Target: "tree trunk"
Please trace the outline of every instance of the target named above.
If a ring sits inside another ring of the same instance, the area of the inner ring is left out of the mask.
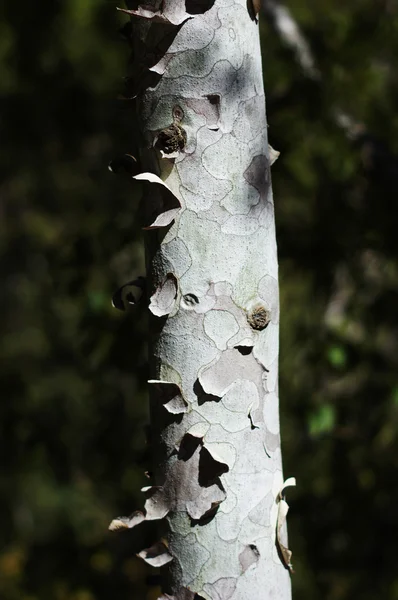
[[[146,181],[144,198],[149,306],[151,312],[150,385],[151,429],[154,461],[153,486],[143,489],[147,498],[144,513],[136,513],[123,524],[131,527],[145,520],[161,519],[164,538],[139,555],[154,566],[167,565],[165,592],[180,600],[198,596],[209,600],[290,599],[290,553],[284,540],[287,506],[282,497],[283,484],[278,413],[278,327],[279,317],[276,245],[270,171],[272,159],[268,145],[258,24],[253,6],[245,0],[167,0],[144,8],[134,1],[128,4],[133,26],[136,69],[129,83],[138,96],[139,118],[143,134],[141,158],[144,172],[135,178]]]

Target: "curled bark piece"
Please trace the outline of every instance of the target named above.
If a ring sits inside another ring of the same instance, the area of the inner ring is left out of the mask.
[[[140,489],[146,495],[147,499],[145,503],[145,520],[159,520],[165,517],[168,513],[170,509],[166,500],[164,493],[163,487],[159,486],[150,486]]]
[[[193,521],[199,521],[208,516],[212,511],[216,512],[218,505],[225,500],[226,494],[221,485],[219,486],[214,485],[207,488],[203,488],[202,492],[194,499],[186,502],[186,509],[188,514]]]
[[[270,145],[268,145],[269,159],[269,163],[271,167],[276,160],[277,160],[280,155],[280,152],[276,150]]]
[[[195,519],[194,518],[189,512],[188,510],[188,513],[192,520],[192,524],[196,523],[197,524],[203,524],[205,520],[206,521],[210,520],[211,519],[215,516],[217,512],[219,507],[223,500],[219,500],[217,501],[213,501],[210,506],[199,518]]]
[[[173,414],[177,414],[186,413],[188,409],[188,404],[183,397],[180,387],[176,384],[171,382],[160,380],[148,380],[149,384],[153,385],[158,392],[160,401],[162,402],[167,411]]]
[[[129,154],[125,154],[122,156],[114,159],[109,163],[108,168],[112,173],[117,174],[124,172],[130,175],[135,175],[139,173],[139,168],[137,160],[133,155]]]
[[[180,207],[175,209],[171,209],[167,211],[158,216],[150,225],[143,228],[143,229],[147,230],[160,228],[168,226],[176,217],[180,210]]]
[[[279,504],[277,520],[277,526],[276,537],[281,556],[286,567],[290,572],[293,572],[293,567],[291,563],[292,552],[289,549],[286,544],[282,543],[283,533],[282,529],[285,523],[289,507],[286,501],[285,501],[283,493],[285,488],[291,486],[296,486],[296,481],[294,477],[287,479],[284,483],[278,495],[277,500]]]
[[[227,467],[227,470],[231,470],[235,463],[236,455],[235,448],[231,444],[223,443],[205,443],[204,447],[215,461]]]
[[[162,6],[162,10],[155,11],[148,8],[144,8],[140,6],[135,10],[124,9],[118,7],[117,10],[134,17],[145,19],[154,22],[170,25],[180,25],[190,18],[190,15],[185,12],[185,10],[178,6],[177,0],[164,0]]]
[[[117,531],[123,529],[131,529],[145,520],[144,514],[140,511],[136,511],[128,517],[118,517],[111,522],[108,528],[111,531]]]
[[[260,11],[261,5],[261,0],[247,0],[247,5],[249,14],[251,18],[257,22],[257,18]]]
[[[123,529],[131,529],[145,521],[159,520],[164,518],[169,512],[169,507],[165,497],[163,487],[159,486],[148,486],[141,489],[142,492],[146,495],[145,510],[145,514],[141,511],[136,511],[128,517],[118,517],[111,522],[108,529],[111,531],[117,531]]]
[[[174,274],[168,273],[165,280],[163,282],[157,289],[150,299],[149,309],[155,316],[162,317],[170,314],[174,307],[177,296],[178,288],[177,279]]]
[[[163,193],[158,201],[158,207],[156,207],[157,217],[148,225],[142,228],[146,230],[154,229],[167,226],[173,221],[181,209],[181,204],[179,200],[162,179],[153,173],[146,172],[134,176],[133,179],[150,183],[155,183],[162,187],[161,188]]]
[[[125,311],[128,306],[132,306],[137,304],[141,300],[145,286],[145,278],[141,276],[125,284],[115,292],[112,298],[112,306],[118,310]]]
[[[139,553],[137,555],[150,565],[154,567],[160,567],[172,561],[173,559],[166,546],[163,542],[158,542],[149,548],[145,549]]]
[[[220,483],[219,477],[230,470],[230,469],[227,463],[223,461],[215,459],[205,447],[202,447],[200,454],[199,473],[199,484],[203,487],[208,487],[215,484]]]

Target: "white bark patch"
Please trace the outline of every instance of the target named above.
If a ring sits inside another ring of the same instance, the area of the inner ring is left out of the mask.
[[[214,39],[214,28],[209,25],[204,17],[198,15],[195,20],[192,19],[187,21],[179,34],[175,39],[168,50],[168,53],[176,53],[188,50],[200,50],[208,45]],[[201,21],[201,37],[194,35],[198,26],[198,21]]]
[[[260,226],[258,219],[247,217],[243,215],[236,215],[230,217],[226,222],[221,225],[221,230],[223,233],[244,236],[250,235],[258,230]]]
[[[201,422],[199,423],[198,423],[192,427],[187,431],[187,435],[200,439],[203,439],[208,430],[209,430],[210,424],[206,422]]]
[[[227,343],[230,338],[239,331],[239,326],[234,316],[230,312],[219,310],[213,310],[206,313],[204,320],[204,329],[209,338],[213,340],[218,349],[223,350],[227,349]]]
[[[259,398],[257,388],[255,384],[252,381],[248,380],[237,379],[228,389],[221,401],[225,408],[234,413],[243,413],[247,417],[249,411],[258,407],[259,403]]]
[[[264,418],[266,425],[267,429],[272,433],[278,435],[280,427],[279,420],[279,401],[278,396],[274,393],[270,393],[266,395],[264,405]]]
[[[143,522],[145,518],[144,514],[140,511],[136,511],[128,517],[118,517],[111,522],[108,529],[111,531],[117,531],[123,529],[130,529]]]
[[[205,210],[210,208],[214,202],[220,201],[232,188],[232,183],[229,181],[220,182],[208,171],[203,169],[202,158],[203,151],[211,144],[222,138],[222,132],[211,131],[205,126],[197,131],[196,142],[196,151],[191,156],[186,156],[183,162],[178,165],[177,169],[181,179],[182,187],[180,191],[185,200],[187,208],[196,212]],[[200,178],[198,178],[198,171],[202,172]]]
[[[174,274],[168,273],[165,280],[162,283],[157,289],[150,299],[149,309],[155,316],[162,317],[170,314],[173,310],[177,296],[178,288],[177,279]]]
[[[277,541],[285,565],[292,573],[293,569],[291,562],[292,553],[287,546],[287,534],[284,528],[289,507],[284,498],[283,493],[286,487],[292,486],[296,486],[296,480],[292,477],[285,481],[279,493],[278,498],[277,534]]]
[[[207,584],[202,588],[205,593],[205,598],[211,600],[229,600],[232,596],[236,588],[236,578],[228,577],[230,578],[222,577],[212,584]]]
[[[258,114],[262,109],[264,98],[257,95],[240,103],[236,120],[234,121],[233,132],[236,137],[243,142],[247,143],[250,141],[255,139],[261,133],[263,124],[260,120],[253,118],[254,114]]]
[[[189,269],[191,267],[192,261],[187,248],[183,241],[177,238],[169,242],[165,246],[165,252],[168,258],[172,263],[174,270],[175,275],[180,279]]]
[[[214,284],[214,291],[216,296],[231,296],[233,290],[232,286],[229,282],[225,281],[221,281]]]
[[[279,334],[278,327],[275,323],[270,322],[265,330],[263,330],[257,339],[253,349],[253,356],[267,369],[277,359],[279,347]]]
[[[192,310],[198,314],[206,313],[214,307],[216,303],[216,298],[214,292],[213,285],[209,285],[211,286],[206,286],[206,292],[201,288],[195,290],[196,293],[190,293],[182,295],[181,303],[181,307],[187,310]]]
[[[172,555],[169,553],[167,548],[163,542],[158,542],[151,547],[142,551],[137,555],[150,565],[154,567],[160,567],[172,561],[173,559]]]
[[[252,522],[256,524],[270,526],[271,522],[270,516],[271,508],[275,503],[275,499],[270,491],[251,511],[249,514],[249,517]]]
[[[271,316],[271,320],[274,324],[279,322],[279,299],[278,284],[277,280],[273,277],[266,275],[260,281],[258,287],[258,293],[263,302],[266,307],[270,312]]]
[[[221,205],[225,207],[227,211],[233,215],[250,215],[251,209],[259,204],[260,200],[260,195],[257,189],[256,189],[248,182],[244,179],[240,179],[234,182],[234,189],[221,201]],[[247,235],[251,235],[249,231]]]
[[[264,378],[264,389],[268,392],[277,392],[278,376],[278,361],[276,360],[270,364],[268,368],[268,372],[265,373]]]
[[[243,527],[243,523],[253,509],[261,500],[264,496],[264,490],[269,489],[270,481],[272,481],[272,474],[266,472],[248,473],[243,477],[235,468],[232,472],[226,473],[223,477],[226,483],[227,489],[230,488],[235,492],[237,502],[235,508],[227,514],[220,511],[217,515],[216,522],[218,534],[223,541],[230,542],[239,538],[242,528],[245,532],[245,535],[249,537],[247,526]],[[247,543],[255,541],[253,535],[260,537],[268,534],[267,526],[263,524],[256,524],[254,528],[256,533],[250,532],[250,538]]]
[[[233,432],[241,431],[250,426],[247,412],[231,412],[225,409],[225,406],[220,402],[208,401],[201,404],[200,411],[201,416],[207,419],[210,423],[221,425],[226,432],[235,433]]]
[[[254,370],[251,371],[253,382],[253,376],[256,384],[262,385],[262,375],[263,371],[259,364],[256,370],[255,367],[256,360],[251,355],[245,356],[235,349],[228,349],[222,353],[222,355],[209,365],[205,366],[199,373],[199,380],[203,389],[206,393],[221,397],[225,394],[230,386],[238,379],[245,380],[249,368]]]
[[[207,171],[217,179],[229,179],[231,171],[237,171],[241,163],[241,156],[240,145],[237,145],[237,141],[235,137],[231,135],[222,135],[218,141],[207,146],[202,155],[202,162]]]

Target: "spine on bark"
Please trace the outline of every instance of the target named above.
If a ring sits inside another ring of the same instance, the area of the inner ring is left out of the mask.
[[[202,597],[206,600],[290,599],[290,552],[287,545],[285,520],[288,508],[282,492],[292,479],[283,484],[280,444],[277,385],[279,311],[276,248],[270,166],[276,155],[268,146],[257,13],[247,0],[166,0],[143,3],[130,1],[124,11],[131,16],[134,53],[133,89],[143,141],[140,157],[144,172],[133,177],[150,183],[145,189],[144,222],[148,271],[146,285],[152,324],[150,347],[151,378],[149,382],[153,447],[153,485],[142,489],[146,498],[144,511],[113,520],[110,529],[133,528],[148,520],[163,520],[166,537],[138,555],[153,566],[167,565],[163,599],[185,600]],[[130,288],[126,303],[133,303]],[[115,305],[125,306],[117,295]]]

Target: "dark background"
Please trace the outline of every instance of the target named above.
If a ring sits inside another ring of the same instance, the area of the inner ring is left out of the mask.
[[[0,478],[0,599],[7,600],[153,600],[157,595],[155,571],[147,570],[135,555],[143,541],[133,534],[112,535],[106,530],[111,519],[142,506],[139,489],[146,484],[145,313],[121,313],[111,308],[110,299],[117,286],[142,273],[143,250],[136,210],[139,186],[106,170],[109,160],[133,149],[135,136],[130,103],[117,99],[127,69],[129,50],[117,32],[124,19],[116,13],[114,0],[43,0],[21,3],[5,0],[0,7],[0,263],[1,267],[0,440],[2,468]],[[398,315],[398,73],[398,4],[393,0],[291,0],[287,3],[306,36],[317,63],[318,76],[310,77],[266,17],[261,24],[270,142],[282,155],[273,167],[282,303],[280,382],[285,475],[297,477],[298,487],[288,491],[290,543],[296,573],[293,577],[294,600],[398,600],[397,538]],[[338,124],[340,114],[349,114],[356,125],[347,129]]]

